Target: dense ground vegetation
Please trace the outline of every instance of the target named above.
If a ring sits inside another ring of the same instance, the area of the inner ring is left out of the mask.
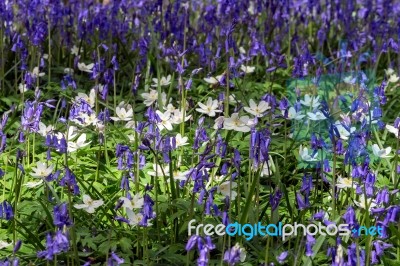
[[[0,137],[0,265],[347,265],[400,265],[399,128],[400,2],[387,0],[332,1],[195,0],[191,1],[167,0],[75,0],[61,1],[39,0],[0,0]],[[251,234],[249,226],[243,234],[207,235],[205,230],[190,229],[191,225],[227,225],[234,224],[344,226],[347,234],[325,234],[300,231],[289,236]]]

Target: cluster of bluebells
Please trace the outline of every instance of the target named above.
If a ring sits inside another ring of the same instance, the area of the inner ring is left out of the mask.
[[[65,229],[72,225],[72,221],[70,215],[69,217],[69,212],[68,208],[67,203],[62,203],[55,206],[53,212],[53,223],[57,230],[54,234],[50,232],[46,234],[46,249],[37,253],[38,258],[43,258],[49,261],[53,260],[55,255],[68,251],[70,247],[69,232]]]

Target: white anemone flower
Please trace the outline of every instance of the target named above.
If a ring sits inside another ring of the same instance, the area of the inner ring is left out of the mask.
[[[348,128],[351,130],[349,131],[343,126],[341,122],[337,121],[335,124],[336,127],[339,133],[341,139],[344,140],[348,140],[349,137],[351,133],[353,133],[355,131],[355,127]]]
[[[236,198],[237,194],[238,193],[234,190],[237,186],[237,182],[225,181],[217,187],[217,191],[226,197],[227,196],[231,197],[231,200],[233,200]]]
[[[45,74],[44,72],[40,72],[39,67],[34,67],[32,71],[32,74],[35,78],[44,76]]]
[[[151,176],[156,176],[160,177],[164,176],[164,172],[166,176],[169,176],[169,165],[162,166],[162,167],[157,164],[153,164],[153,170],[148,171],[147,174]]]
[[[316,155],[311,156],[308,151],[308,148],[306,147],[302,148],[304,147],[300,146],[299,153],[302,160],[312,162],[312,161],[316,161],[318,160],[317,155],[318,157],[318,153],[314,154]]]
[[[95,209],[103,205],[104,203],[102,199],[98,200],[94,200],[88,195],[83,195],[83,204],[74,204],[74,207],[78,209],[83,209],[87,212],[92,214],[93,213],[95,212]]]
[[[253,125],[248,116],[243,116],[241,117],[240,118],[238,113],[234,113],[228,118],[224,118],[224,129],[229,130],[233,130],[241,132],[248,132],[252,129],[249,127]]]
[[[141,95],[144,99],[144,103],[146,106],[150,106],[151,105],[155,102],[158,101],[158,94],[157,90],[154,90],[150,89],[149,93],[146,92],[141,94]],[[164,92],[162,92],[161,96],[161,100],[164,105],[167,101],[166,97],[167,97],[166,93]]]
[[[133,199],[129,199],[125,197],[121,197],[120,200],[123,201],[123,205],[122,206],[131,210],[135,209],[139,209],[143,207],[144,203],[144,199],[140,194],[136,194],[131,198]]]
[[[94,63],[91,63],[87,65],[84,63],[79,63],[79,61],[77,65],[79,70],[85,72],[92,73],[93,71]]]
[[[319,96],[315,97],[312,96],[312,98],[310,95],[306,94],[304,98],[304,100],[300,100],[300,103],[306,106],[314,108],[317,108],[320,104],[319,100]]]
[[[5,242],[7,241],[0,240],[0,250],[3,249],[4,249],[12,245],[12,241],[11,243]]]
[[[179,132],[175,137],[176,146],[177,148],[183,146],[190,144],[186,141],[188,141],[188,137],[182,137],[182,136]],[[172,138],[171,141],[172,142]],[[172,145],[172,143],[170,144]]]
[[[357,185],[352,179],[348,178],[343,178],[343,177],[339,175],[336,182],[337,182],[336,185],[337,187],[342,189],[345,188],[351,188],[355,189]]]
[[[175,109],[172,113],[171,122],[174,124],[181,124],[183,121],[183,111],[178,109]],[[187,115],[185,110],[185,116],[184,118],[185,122],[191,119],[192,115]]]
[[[209,97],[206,103],[207,104],[204,104],[200,102],[197,104],[201,107],[200,108],[196,108],[196,111],[202,113],[206,114],[211,117],[213,117],[217,114],[215,113],[223,112],[220,110],[218,110],[218,100],[214,100],[210,97]]]
[[[74,70],[71,68],[64,68],[64,74],[69,74],[70,75],[74,74]]]
[[[388,76],[392,75],[393,73],[394,75],[394,70],[391,68],[387,68],[389,69],[385,70],[385,74]]]
[[[172,124],[171,114],[169,111],[165,111],[163,114],[161,111],[157,110],[156,113],[160,119],[162,121],[156,124],[159,129],[160,130],[164,129],[164,128],[170,131],[173,129]]]
[[[87,142],[86,143],[87,137],[85,133],[82,133],[78,138],[76,141],[72,141],[68,140],[68,152],[74,152],[79,149],[83,148],[87,146],[91,143],[91,141]]]
[[[28,88],[26,84],[24,84],[20,83],[18,87],[19,90],[21,94],[28,91]]]
[[[42,183],[43,185],[43,180],[41,179],[38,181],[31,181],[24,184],[24,186],[26,186],[28,188],[34,188],[40,186]]]
[[[263,163],[263,167],[261,172],[260,175],[261,176],[271,176],[275,170],[275,166],[271,156],[270,155],[267,163]]]
[[[96,113],[93,113],[89,115],[85,113],[83,113],[79,116],[83,119],[83,124],[81,121],[80,123],[84,126],[91,126],[89,125],[98,126],[96,125],[101,124],[102,121],[101,121],[97,118]]]
[[[78,48],[75,44],[71,49],[71,54],[77,56],[78,56],[79,52],[79,46]],[[81,52],[83,53],[83,48],[81,48]]]
[[[395,83],[399,81],[399,77],[395,74],[393,74],[389,76],[388,82],[391,83]]]
[[[386,128],[388,132],[393,133],[397,138],[399,135],[399,130],[393,126],[391,125],[386,125]]]
[[[47,126],[42,122],[39,122],[39,128],[38,132],[41,136],[45,137],[49,134],[53,132],[55,130],[54,126],[51,125]]]
[[[259,101],[261,102],[257,105],[254,101],[255,100],[250,99],[249,103],[250,107],[244,107],[244,110],[249,113],[257,117],[262,117],[264,113],[265,112],[271,108],[268,103],[264,101]]]
[[[138,225],[143,219],[143,214],[139,213],[136,213],[131,210],[132,209],[126,208],[126,212],[128,217],[129,225],[134,226]]]
[[[95,106],[96,94],[96,92],[94,88],[92,88],[89,93],[89,95],[85,94],[87,93],[78,92],[78,94],[75,98],[75,102],[78,103],[79,103],[81,99],[88,103],[92,108]]]
[[[167,86],[171,83],[171,75],[166,76],[168,77],[161,77],[161,79],[159,80],[156,78],[151,79],[153,80],[154,84],[150,85],[153,87],[158,87],[158,85],[162,86],[160,87]]]
[[[241,65],[240,69],[245,73],[248,74],[253,73],[255,71],[255,67],[251,66]]]
[[[37,167],[32,167],[33,174],[32,172],[31,175],[31,176],[39,178],[45,178],[51,174],[54,168],[54,166],[52,165],[47,166],[46,164],[41,162],[37,162]]]
[[[304,118],[306,116],[301,114],[301,111],[297,112],[296,113],[296,109],[294,107],[290,107],[288,111],[288,119],[291,120],[300,120]]]
[[[191,171],[189,170],[183,172],[175,171],[173,172],[173,176],[174,180],[184,181],[187,180],[187,174]]]
[[[129,121],[133,119],[133,110],[131,105],[129,104],[125,104],[125,102],[123,100],[116,108],[116,117],[110,117],[112,120],[117,121]]]
[[[219,75],[215,77],[210,76],[212,77],[204,78],[204,82],[205,81],[210,84],[213,85],[220,83],[223,77],[223,75]]]
[[[357,206],[363,209],[367,209],[367,205],[368,205],[368,209],[370,212],[371,208],[373,208],[377,206],[376,202],[371,198],[365,199],[365,197],[362,193],[359,198],[359,201],[354,201]]]
[[[324,114],[322,112],[318,111],[314,113],[310,112],[307,113],[307,114],[310,120],[317,121],[321,120],[325,120],[326,118]]]
[[[387,158],[392,157],[388,155],[390,154],[392,148],[390,147],[385,148],[381,149],[379,147],[377,144],[373,144],[372,146],[372,150],[375,156],[382,158]]]
[[[343,80],[346,84],[353,85],[356,83],[356,77],[354,77],[350,75],[350,76],[345,77]]]

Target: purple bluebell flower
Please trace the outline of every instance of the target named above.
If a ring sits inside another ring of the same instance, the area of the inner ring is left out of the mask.
[[[309,207],[309,203],[308,205],[306,195],[303,199],[303,195],[299,194],[301,193],[296,193],[296,198],[298,206],[299,209],[301,210],[305,209]]]
[[[18,252],[22,245],[22,240],[18,240],[15,245],[13,251],[14,254]]]
[[[282,251],[278,257],[277,255],[277,259],[278,263],[282,264],[285,263],[286,259],[287,260],[289,254],[288,251],[283,251],[283,253]]]
[[[141,212],[143,214],[143,218],[142,219],[139,223],[139,225],[144,226],[148,226],[148,221],[156,217],[156,213],[153,210],[154,201],[151,198],[146,192],[143,197],[144,199],[144,204],[142,209]]]
[[[306,251],[305,255],[309,257],[313,255],[314,253],[312,249],[312,248],[314,245],[316,241],[314,237],[311,235],[307,234],[306,239],[307,240],[306,243]]]
[[[37,252],[37,257],[39,258],[43,258],[50,261],[54,259],[54,255],[61,254],[59,253],[67,252],[69,249],[69,243],[68,234],[64,233],[60,230],[59,230],[53,235],[49,232],[46,236],[46,250]]]
[[[229,249],[225,251],[223,260],[229,264],[227,265],[231,265],[233,266],[241,262],[241,258],[245,255],[244,253],[244,249],[239,246],[239,244],[236,244],[236,245]]]
[[[60,185],[64,187],[66,187],[71,191],[72,191],[74,195],[78,195],[80,192],[79,186],[78,186],[75,174],[67,167],[66,166],[64,175],[59,182]]]
[[[275,193],[270,195],[270,203],[272,211],[276,209],[279,205],[281,199],[283,195],[283,194],[278,188]]]
[[[7,220],[11,220],[14,216],[13,210],[11,204],[6,201],[3,201],[0,205],[0,218],[3,219]]]
[[[61,229],[62,227],[67,226],[67,227],[72,225],[73,224],[70,216],[69,215],[68,206],[67,208],[67,203],[62,203],[60,204],[55,206],[53,210],[54,214],[53,224],[59,228]]]
[[[389,202],[390,197],[388,189],[385,187],[378,192],[376,196],[376,204],[388,204]]]
[[[111,252],[110,256],[107,263],[108,266],[120,265],[120,264],[124,263],[124,259],[121,258],[117,256],[118,255],[114,252]]]

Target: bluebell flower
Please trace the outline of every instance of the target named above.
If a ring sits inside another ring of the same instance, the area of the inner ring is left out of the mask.
[[[117,256],[115,252],[111,252],[110,256],[108,260],[107,265],[108,266],[120,265],[120,264],[124,263],[124,259],[121,258]]]
[[[62,228],[65,226],[70,226],[73,224],[72,221],[71,216],[70,218],[69,213],[67,203],[61,203],[61,204],[54,206],[53,210],[54,214],[53,223],[54,225],[61,229]]]
[[[11,204],[6,201],[3,201],[0,205],[0,218],[3,219],[7,220],[11,220],[14,216],[13,210]]]
[[[64,187],[66,187],[71,191],[72,191],[74,195],[79,195],[80,191],[79,186],[78,186],[75,174],[67,167],[66,166],[64,175],[59,182],[60,185]]]
[[[245,257],[245,252],[243,248],[242,249],[238,243],[236,245],[229,249],[225,251],[223,260],[229,264],[227,265],[233,266],[239,263],[244,261]]]
[[[278,263],[282,264],[285,263],[286,259],[287,260],[289,254],[288,251],[283,251],[283,253],[282,251],[278,257],[277,255],[277,259]]]

